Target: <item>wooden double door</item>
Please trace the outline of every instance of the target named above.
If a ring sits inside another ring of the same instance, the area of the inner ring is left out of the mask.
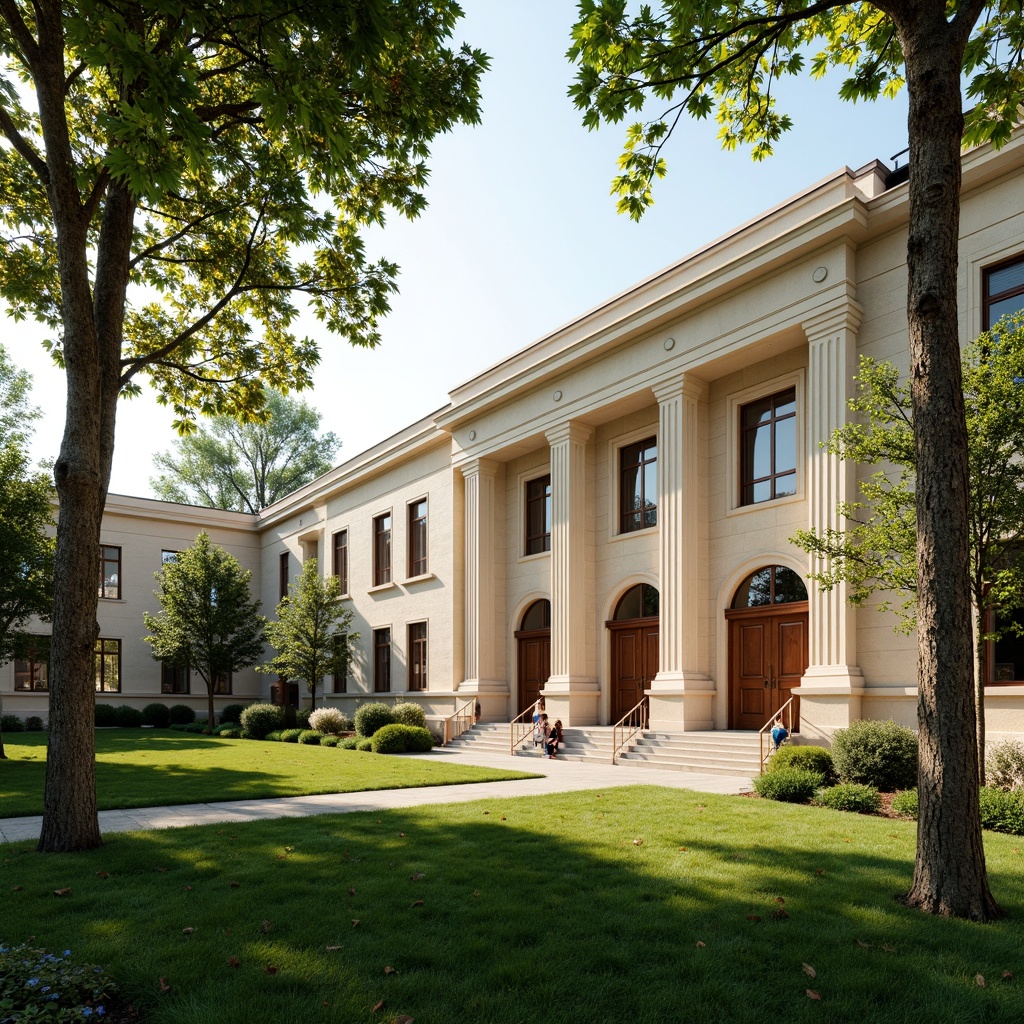
[[[808,614],[806,601],[781,605],[728,611],[730,696],[729,705],[729,728],[759,730],[792,696],[792,690],[799,685],[808,663]],[[799,729],[799,697],[794,697],[792,728]]]
[[[516,631],[518,676],[518,709],[520,713],[536,703],[550,675],[550,651],[551,645],[549,629]]]
[[[624,621],[614,620],[606,624],[611,632],[611,722],[615,724],[640,702],[659,668],[659,618],[649,617]]]

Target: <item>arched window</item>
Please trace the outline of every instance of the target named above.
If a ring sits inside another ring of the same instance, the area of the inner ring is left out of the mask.
[[[551,617],[551,610],[550,601],[546,599],[539,599],[531,604],[523,614],[520,627],[521,631],[529,631],[545,629],[550,629]]]
[[[807,601],[807,593],[804,583],[796,572],[784,566],[765,566],[748,575],[738,587],[731,605],[733,609],[768,606],[778,604]]]
[[[656,617],[659,613],[659,592],[652,586],[645,584],[637,584],[626,591],[617,605],[613,619],[619,621],[648,617]]]

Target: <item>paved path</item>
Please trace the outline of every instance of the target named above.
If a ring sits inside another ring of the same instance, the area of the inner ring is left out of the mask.
[[[745,778],[628,767],[462,751],[445,748],[417,756],[436,760],[539,773],[540,778],[376,791],[233,801],[98,812],[101,833],[169,828],[197,824],[233,822],[452,803],[499,797],[538,796],[554,793],[632,785],[653,785],[731,795],[751,789],[751,780]],[[42,816],[0,819],[0,842],[36,840],[40,833]]]

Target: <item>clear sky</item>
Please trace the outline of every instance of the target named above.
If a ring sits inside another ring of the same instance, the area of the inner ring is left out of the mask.
[[[428,210],[413,223],[397,217],[368,237],[368,252],[394,260],[401,266],[400,290],[382,330],[383,344],[373,351],[356,350],[329,336],[312,316],[302,329],[318,340],[323,354],[313,390],[302,395],[323,413],[323,424],[343,441],[339,459],[345,460],[447,403],[449,390],[574,317],[846,165],[856,168],[877,157],[887,163],[906,146],[906,98],[869,104],[843,104],[837,97],[838,80],[791,79],[779,93],[781,106],[797,123],[768,161],[755,165],[745,151],[722,152],[713,122],[683,122],[666,151],[670,175],[656,187],[655,204],[639,225],[616,213],[609,189],[625,128],[618,125],[587,133],[565,92],[574,74],[565,57],[575,10],[574,0],[462,0],[466,13],[456,37],[488,52],[493,65],[483,82],[483,124],[444,136],[434,145]],[[172,445],[171,416],[146,388],[142,397],[120,404],[111,488],[114,493],[150,495],[151,455]],[[0,336],[15,361],[35,376],[34,401],[45,410],[32,447],[35,458],[56,457],[63,428],[65,384],[40,345],[41,329],[0,319]]]

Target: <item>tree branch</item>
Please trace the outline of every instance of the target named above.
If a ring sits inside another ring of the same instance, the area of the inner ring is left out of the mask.
[[[49,170],[45,161],[28,141],[18,130],[6,107],[0,103],[0,130],[14,148],[26,161],[44,186],[48,185],[50,181]]]

